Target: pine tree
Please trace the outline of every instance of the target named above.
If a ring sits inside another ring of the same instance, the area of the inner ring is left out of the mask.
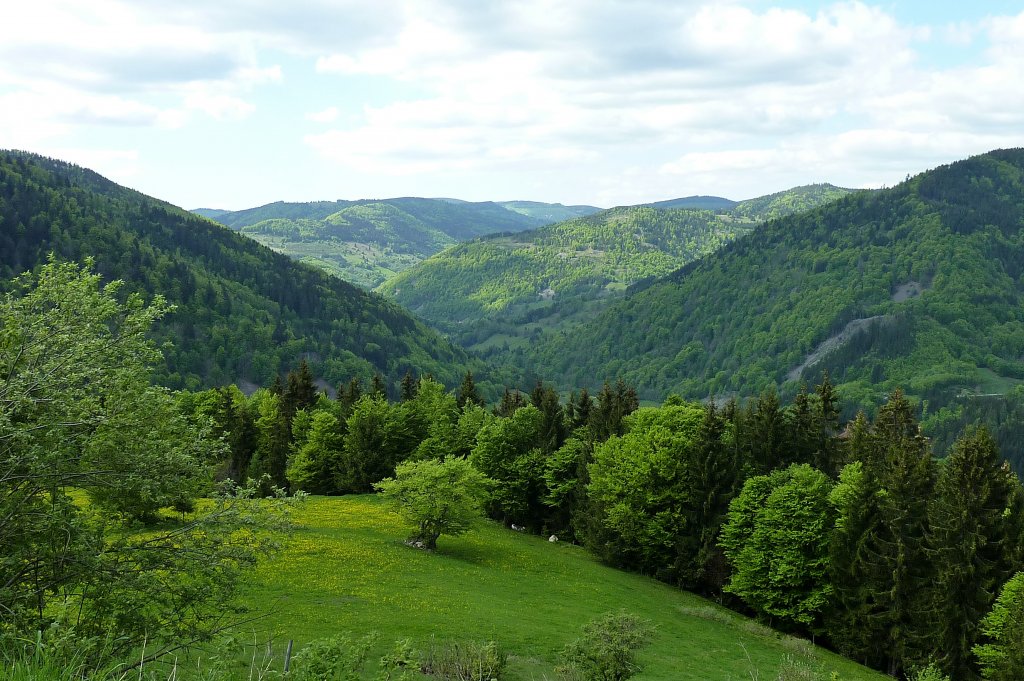
[[[387,386],[383,378],[379,373],[375,373],[372,379],[370,390],[368,394],[376,399],[388,400],[388,393]]]
[[[401,382],[400,398],[402,402],[407,402],[415,399],[418,389],[418,382],[414,377],[411,370],[407,370]]]
[[[519,409],[530,404],[519,390],[509,391],[506,387],[501,400],[494,410],[495,415],[506,418],[511,416]]]
[[[786,446],[786,431],[783,412],[779,400],[778,395],[773,388],[762,393],[749,416],[751,456],[755,471],[759,474],[766,474],[787,464],[790,457],[784,450]]]
[[[317,390],[312,373],[305,359],[301,359],[298,371],[289,372],[285,388],[283,393],[281,406],[284,413],[289,422],[298,410],[307,409],[316,403],[317,395]]]
[[[1019,483],[1004,465],[995,442],[986,429],[982,428],[967,433],[958,440],[944,463],[936,487],[936,495],[929,509],[930,529],[927,554],[936,571],[932,589],[931,649],[937,652],[939,665],[951,678],[968,680],[980,678],[974,660],[972,649],[978,640],[980,621],[990,610],[998,589],[1017,568],[1013,560],[1015,537],[1011,535],[1017,520],[1009,515]]]
[[[934,490],[935,466],[927,440],[920,434],[911,405],[897,388],[878,414],[868,434],[858,433],[863,479],[858,493],[860,507],[848,510],[854,518],[844,518],[841,512],[837,525],[848,528],[836,535],[833,545],[833,570],[843,577],[837,585],[838,596],[845,610],[833,618],[838,627],[836,645],[853,657],[879,667],[894,676],[920,661],[926,633],[926,602],[921,586],[931,577],[924,550],[927,524],[927,506]]]
[[[484,406],[485,402],[478,392],[474,382],[472,372],[467,370],[462,382],[457,391],[457,404],[460,409],[464,408],[468,404],[480,406]]]
[[[829,371],[825,370],[822,379],[822,383],[815,387],[815,393],[817,397],[816,406],[815,422],[817,439],[814,462],[815,467],[829,475],[835,477],[844,463],[841,456],[841,450],[838,438],[840,412],[838,395],[830,379]]]

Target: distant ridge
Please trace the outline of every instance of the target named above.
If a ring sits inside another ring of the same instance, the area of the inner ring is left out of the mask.
[[[725,211],[734,208],[739,202],[721,197],[700,195],[666,200],[644,204],[651,207],[663,209],[670,209],[685,208],[717,211],[721,210]]]

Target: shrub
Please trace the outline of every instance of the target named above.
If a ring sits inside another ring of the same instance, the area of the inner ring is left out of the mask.
[[[584,625],[582,636],[566,646],[562,653],[563,663],[556,670],[564,681],[621,681],[629,678],[641,668],[635,662],[636,652],[649,641],[653,633],[649,623],[628,612],[606,614]]]

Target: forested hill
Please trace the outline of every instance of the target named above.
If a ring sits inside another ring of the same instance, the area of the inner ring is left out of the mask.
[[[236,212],[200,210],[194,211],[242,232],[277,251],[316,266],[364,288],[374,288],[387,278],[458,242],[493,233],[522,231],[552,222],[539,207],[547,206],[554,215],[576,214],[572,208],[549,204],[529,204],[513,202],[508,206],[496,203],[408,197],[394,199],[297,203],[279,202]]]
[[[118,185],[86,169],[25,153],[4,151],[0,153],[0,278],[5,281],[44,262],[50,253],[63,260],[95,259],[95,269],[107,279],[125,279],[130,290],[163,295],[178,308],[156,328],[156,340],[173,342],[173,348],[165,351],[166,367],[156,377],[170,387],[199,387],[232,382],[266,384],[307,357],[316,375],[334,385],[357,374],[367,378],[378,371],[396,383],[409,368],[418,374],[429,372],[450,385],[459,381],[469,361],[467,356],[391,302],[272,251],[217,224]]]
[[[553,338],[519,357],[547,379],[574,386],[593,384],[594,377],[616,375],[637,386],[644,398],[660,399],[670,392],[692,397],[735,394],[752,395],[770,385],[816,381],[827,367],[847,403],[873,405],[896,385],[928,403],[926,416],[933,428],[977,411],[982,401],[1024,394],[1024,274],[1024,151],[1004,149],[923,173],[892,189],[858,193],[812,211],[772,221],[749,236],[656,282],[644,284],[584,327]]]
[[[761,219],[762,212],[792,210],[831,200],[850,191],[831,187],[827,190],[800,188],[749,202],[733,202],[713,197],[695,197],[662,203],[692,205],[685,209],[660,209],[649,206],[621,207],[525,232],[488,237],[456,246],[387,281],[380,289],[443,330],[459,342],[480,351],[503,353],[505,346],[525,347],[542,334],[568,327],[587,318],[620,296],[627,286],[644,278],[663,275],[694,259],[710,253],[736,237],[749,232]],[[692,203],[731,207],[722,211],[693,208]]]

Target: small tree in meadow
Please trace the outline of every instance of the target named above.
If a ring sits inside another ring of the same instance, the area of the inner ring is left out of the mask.
[[[474,521],[482,516],[492,482],[465,459],[451,458],[442,461],[430,460],[401,463],[396,468],[394,476],[373,485],[399,514],[418,528],[409,538],[409,542],[422,544],[423,549],[433,550],[440,535],[459,535],[470,529]]]
[[[653,631],[649,623],[630,613],[620,612],[604,614],[584,625],[582,636],[569,644],[561,653],[562,663],[556,670],[563,681],[622,681],[631,677],[640,669],[636,662],[636,652],[650,641]]]

